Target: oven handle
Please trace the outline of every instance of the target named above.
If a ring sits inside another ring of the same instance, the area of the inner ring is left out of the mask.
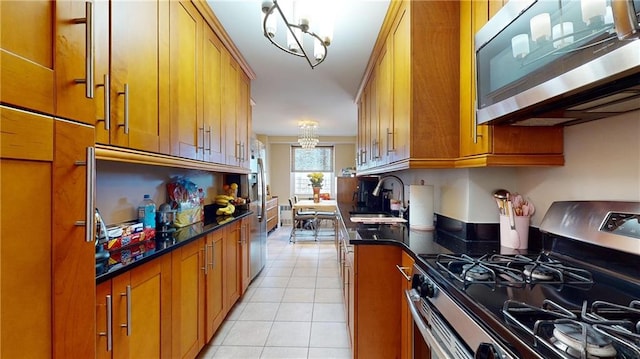
[[[405,290],[405,295],[413,320],[429,347],[432,353],[431,357],[440,358],[446,358],[450,357],[450,353],[444,349],[431,332],[429,324],[424,321],[415,304],[420,302],[420,296],[414,288],[410,290]]]

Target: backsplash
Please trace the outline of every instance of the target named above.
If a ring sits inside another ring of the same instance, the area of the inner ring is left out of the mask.
[[[166,185],[174,176],[185,176],[205,190],[206,197],[205,204],[210,203],[210,199],[215,197],[222,185],[222,174],[193,170],[105,161],[97,161],[96,196],[96,205],[107,225],[118,223],[138,218],[136,209],[145,194],[149,194],[155,203],[159,205],[167,201]]]
[[[434,208],[436,213],[468,223],[499,223],[498,209],[491,193],[498,188],[503,188],[526,195],[536,205],[536,211],[532,219],[532,226],[538,227],[551,202],[565,200],[617,200],[636,201],[640,200],[640,118],[640,112],[636,111],[631,113],[596,121],[570,126],[564,128],[565,156],[565,165],[560,167],[471,168],[467,169],[425,170],[404,171],[397,173],[404,180],[407,191],[410,184],[416,184],[423,180],[428,184],[434,184]]]

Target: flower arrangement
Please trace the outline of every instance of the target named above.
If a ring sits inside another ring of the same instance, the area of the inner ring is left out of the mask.
[[[321,187],[324,179],[324,177],[323,173],[315,172],[307,175],[307,176],[310,180],[312,188],[313,187]]]

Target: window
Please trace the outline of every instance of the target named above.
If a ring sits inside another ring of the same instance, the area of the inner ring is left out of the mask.
[[[334,197],[332,189],[334,180],[333,164],[334,150],[332,146],[320,146],[310,149],[304,149],[300,147],[292,146],[291,149],[291,170],[293,194],[303,198],[310,198],[314,195],[307,174],[314,172],[320,172],[324,174],[324,178],[321,193],[329,193],[331,197]]]

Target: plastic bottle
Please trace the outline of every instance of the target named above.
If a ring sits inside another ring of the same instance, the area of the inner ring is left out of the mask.
[[[143,223],[145,228],[155,228],[156,224],[155,217],[156,219],[156,206],[154,202],[150,197],[151,196],[145,193],[143,201],[139,204],[138,209],[138,218],[139,222]]]

